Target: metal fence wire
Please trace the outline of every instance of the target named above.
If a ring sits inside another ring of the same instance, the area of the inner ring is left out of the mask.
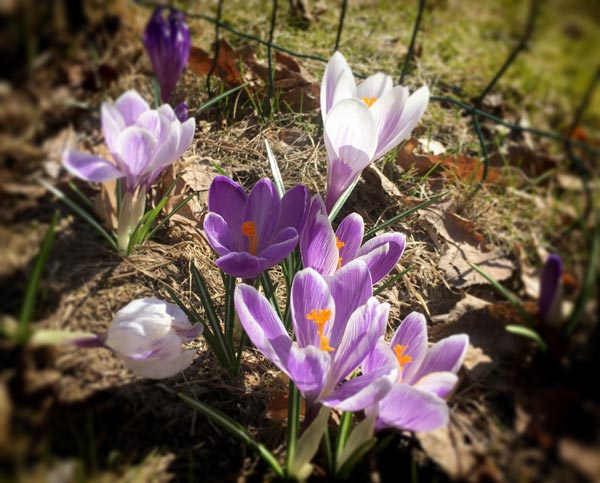
[[[578,139],[573,136],[590,102],[594,92],[600,82],[600,66],[596,67],[589,84],[578,107],[573,114],[569,129],[563,134],[509,122],[481,108],[483,102],[522,51],[526,48],[534,31],[539,12],[539,0],[530,0],[529,8],[524,30],[522,36],[488,84],[484,87],[473,103],[451,96],[431,96],[430,101],[457,106],[471,117],[472,125],[479,141],[483,166],[482,176],[478,186],[486,180],[489,168],[490,158],[485,137],[481,124],[482,119],[504,126],[513,131],[527,133],[551,140],[562,145],[573,169],[582,179],[586,201],[583,219],[587,218],[592,208],[592,196],[589,184],[591,173],[587,166],[595,167],[600,149]],[[263,107],[268,112],[275,91],[274,76],[273,51],[276,50],[294,57],[315,60],[325,63],[329,60],[319,55],[294,51],[274,43],[279,0],[272,0],[271,5],[269,36],[265,39],[239,30],[222,20],[224,0],[218,0],[216,17],[184,10],[187,17],[204,20],[214,25],[213,61],[206,80],[208,93],[211,94],[211,78],[214,73],[218,56],[221,31],[224,30],[238,37],[252,41],[267,47],[267,58],[270,75]],[[399,84],[403,83],[413,59],[414,50],[427,0],[418,0],[417,12],[408,49],[399,76]],[[341,1],[335,40],[332,44],[332,53],[339,49],[347,8],[347,0]],[[159,7],[170,8],[169,4],[147,0],[135,0],[138,4],[149,7]],[[588,166],[575,149],[575,147],[589,158]],[[367,77],[360,74],[354,74],[359,78]]]

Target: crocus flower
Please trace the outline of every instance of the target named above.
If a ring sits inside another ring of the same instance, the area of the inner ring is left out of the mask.
[[[174,112],[178,120],[183,123],[188,120],[188,110],[187,103],[186,101],[182,101],[174,108]]]
[[[385,329],[390,305],[380,303],[372,296],[372,284],[367,266],[361,261],[354,261],[340,269],[335,276],[327,280],[310,267],[297,273],[293,281],[291,291],[291,318],[296,340],[292,339],[270,303],[266,298],[250,285],[242,284],[237,286],[234,297],[236,310],[241,323],[253,344],[294,382],[305,398],[309,408],[316,403],[345,410],[357,411],[373,404],[385,395],[398,375],[393,355],[369,374],[345,380],[353,372],[372,349]]]
[[[232,276],[247,279],[255,278],[264,271],[278,264],[290,254],[298,242],[298,233],[302,228],[310,200],[308,189],[300,184],[292,188],[280,199],[273,183],[267,177],[258,181],[248,196],[241,186],[225,176],[216,176],[211,184],[208,197],[208,213],[204,221],[204,230],[209,242],[220,257],[215,261],[220,269]]]
[[[185,22],[185,16],[180,10],[171,9],[167,19],[163,15],[163,8],[157,6],[144,31],[143,41],[159,83],[163,103],[168,101],[187,63],[191,47],[191,41],[189,29]]]
[[[540,293],[538,302],[540,317],[544,320],[551,323],[556,323],[560,322],[561,315],[560,310],[561,299],[560,288],[560,283],[562,275],[562,259],[557,254],[550,254],[547,258],[543,268],[541,276]]]
[[[358,213],[353,213],[344,218],[335,232],[328,217],[324,204],[320,196],[316,195],[312,200],[308,217],[300,238],[300,250],[304,268],[311,267],[324,276],[332,275],[339,269],[355,259],[364,261],[369,268],[373,284],[377,283],[391,271],[398,261],[404,250],[406,238],[403,234],[397,233],[382,234],[371,239],[361,246],[364,233],[364,223],[362,218]]]
[[[429,98],[429,90],[425,85],[409,96],[408,88],[401,86],[394,86],[391,76],[378,73],[368,78],[357,86],[351,70],[342,54],[336,51],[327,65],[321,85],[321,108],[324,124],[324,134],[327,153],[328,169],[326,205],[329,211],[341,194],[355,182],[363,169],[395,147],[408,137],[421,118],[427,106]]]
[[[91,182],[103,182],[116,179],[122,179],[125,196],[121,204],[118,223],[118,243],[120,248],[126,252],[130,234],[144,214],[146,191],[164,169],[178,159],[185,152],[192,142],[195,129],[195,119],[192,118],[183,123],[178,120],[172,108],[167,103],[155,110],[151,109],[144,99],[136,92],[132,90],[121,95],[114,103],[104,102],[101,108],[102,129],[112,160],[105,159],[91,154],[67,149],[63,154],[63,164],[74,175]]]
[[[193,340],[199,336],[203,329],[203,325],[199,323],[192,325],[185,314],[178,306],[158,299],[144,298],[133,301],[118,311],[105,336],[105,345],[115,351],[123,360],[128,369],[140,376],[153,379],[160,379],[172,376],[182,371],[191,365],[195,354],[194,350],[182,349],[182,345]]]
[[[453,335],[438,342],[428,349],[427,344],[427,326],[423,315],[413,312],[403,320],[393,336],[389,345],[381,339],[375,349],[365,360],[362,365],[362,373],[368,374],[378,371],[381,366],[387,366],[391,354],[396,360],[398,378],[387,395],[378,402],[365,410],[367,414],[377,413],[376,430],[388,427],[413,431],[429,431],[445,425],[448,420],[448,408],[444,398],[453,388],[458,380],[456,374],[460,368],[466,354],[469,339],[466,334]]]

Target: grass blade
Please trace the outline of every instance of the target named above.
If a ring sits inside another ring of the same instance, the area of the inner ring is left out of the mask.
[[[377,296],[378,295],[384,290],[391,286],[408,273],[415,267],[413,266],[409,266],[409,267],[393,277],[387,282],[376,288],[373,292],[373,296]]]
[[[357,179],[338,199],[333,206],[331,211],[328,216],[330,221],[333,221],[348,199],[358,183],[359,179]]]
[[[197,195],[197,192],[193,192],[185,198],[179,203],[159,222],[154,229],[151,230],[149,234],[145,237],[143,241],[146,241],[147,239],[151,239],[158,230],[174,215],[190,201],[193,197]]]
[[[289,381],[288,402],[288,426],[286,458],[285,468],[289,470],[291,468],[295,458],[296,448],[298,441],[301,398],[300,393],[292,380]]]
[[[224,98],[240,90],[248,85],[248,82],[236,87],[222,93],[208,101],[198,108],[191,117],[197,117],[200,113],[216,104]]]
[[[59,218],[59,211],[56,210],[44,238],[34,266],[32,275],[28,283],[26,292],[21,309],[16,336],[17,343],[22,344],[26,342],[30,335],[29,324],[33,315],[39,285],[44,267],[54,238],[55,228]]]
[[[511,333],[519,335],[533,340],[538,343],[541,351],[546,352],[547,350],[547,345],[538,333],[534,330],[524,326],[520,325],[505,325],[505,330]]]
[[[285,192],[285,189],[280,171],[277,162],[273,153],[267,140],[265,138],[265,144],[270,167],[273,177],[274,183],[276,187],[280,199],[282,198]]]
[[[284,473],[276,458],[265,446],[253,439],[243,426],[229,417],[219,410],[192,398],[181,393],[177,393],[177,396],[188,405],[211,420],[214,423],[245,444],[258,452],[263,459],[273,470],[279,478],[284,478]]]

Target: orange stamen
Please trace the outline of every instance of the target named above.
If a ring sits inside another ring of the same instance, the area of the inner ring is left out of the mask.
[[[363,97],[361,100],[368,106],[366,107],[371,107],[377,100],[377,98],[376,97],[372,97],[368,98],[367,97]]]
[[[399,344],[398,344],[393,347],[393,351],[394,351],[399,364],[402,369],[403,369],[405,365],[409,363],[413,360],[412,356],[404,354],[402,353],[408,349],[408,345],[403,346]]]
[[[338,255],[339,253],[339,249],[345,246],[345,242],[340,241],[338,237],[336,235],[336,246],[338,250]],[[342,265],[342,257],[337,256],[339,257],[338,258],[337,269],[340,269]]]
[[[323,334],[325,323],[330,320],[331,315],[331,311],[328,309],[322,309],[318,310],[312,309],[306,316],[307,319],[313,321],[317,326],[317,332],[319,336],[320,342],[320,346],[321,350],[329,352],[336,349],[329,345],[329,339]]]
[[[241,229],[243,235],[248,237],[249,247],[249,251],[252,255],[256,255],[258,243],[258,236],[256,232],[256,227],[254,222],[250,221],[247,221],[242,224]]]

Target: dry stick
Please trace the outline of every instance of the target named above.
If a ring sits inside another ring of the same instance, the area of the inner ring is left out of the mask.
[[[220,28],[220,20],[222,16],[222,10],[223,0],[219,0],[217,8],[217,15],[215,25],[214,57],[213,58],[210,69],[207,75],[206,81],[206,85],[209,97],[213,97],[210,80],[212,75],[215,70],[217,65],[220,48],[219,30]]]
[[[409,46],[402,69],[401,74],[399,81],[399,84],[402,85],[404,80],[405,75],[408,68],[408,64],[413,55],[414,47],[416,40],[417,35],[420,25],[422,17],[426,2],[425,0],[419,0],[417,15],[413,28],[411,39]]]
[[[339,48],[339,44],[340,44],[343,27],[346,12],[347,8],[347,0],[343,0],[342,2],[337,32],[335,45],[333,51],[336,52]]]

